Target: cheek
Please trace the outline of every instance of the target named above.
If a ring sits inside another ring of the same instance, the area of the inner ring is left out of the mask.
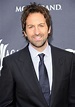
[[[26,30],[27,35],[29,35],[29,36],[34,34],[33,30]]]
[[[27,36],[26,37],[30,39],[32,36],[33,35],[32,32],[27,32]]]

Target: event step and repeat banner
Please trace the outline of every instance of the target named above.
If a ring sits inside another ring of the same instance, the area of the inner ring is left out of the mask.
[[[75,0],[0,0],[0,71],[2,67],[2,64],[3,58],[7,56],[16,52],[26,46],[27,43],[22,34],[21,21],[21,15],[24,7],[31,2],[36,2],[44,6],[50,11],[52,17],[53,29],[53,33],[51,41],[50,39],[51,44],[52,44],[57,47],[64,49],[71,52],[75,53]]]

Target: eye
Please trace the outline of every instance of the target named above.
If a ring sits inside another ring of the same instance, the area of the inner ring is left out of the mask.
[[[31,25],[27,27],[30,29],[34,27],[35,26]]]
[[[44,27],[44,24],[39,24],[39,27]]]

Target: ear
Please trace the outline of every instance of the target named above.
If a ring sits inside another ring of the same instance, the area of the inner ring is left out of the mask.
[[[27,35],[25,31],[23,32],[25,37],[27,37]]]
[[[50,25],[48,32],[49,34],[51,31],[51,27]]]

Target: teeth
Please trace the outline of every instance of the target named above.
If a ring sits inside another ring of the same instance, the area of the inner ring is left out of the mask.
[[[42,38],[40,37],[35,37],[38,38]]]
[[[38,40],[42,38],[38,36],[39,37],[36,37],[34,38]]]

